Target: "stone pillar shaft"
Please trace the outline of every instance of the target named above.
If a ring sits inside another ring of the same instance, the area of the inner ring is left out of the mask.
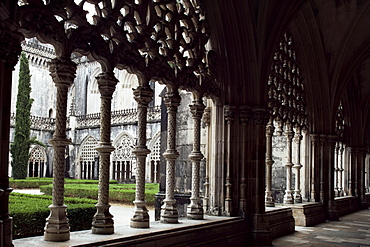
[[[140,86],[134,90],[134,97],[138,104],[138,140],[137,145],[133,153],[135,154],[137,162],[136,181],[136,186],[134,215],[131,219],[130,227],[137,228],[149,228],[149,216],[148,211],[146,207],[145,194],[145,171],[146,157],[150,152],[147,148],[146,144],[147,140],[146,136],[147,118],[147,113],[148,105],[152,100],[153,96],[153,92],[149,86]]]
[[[53,180],[52,203],[49,207],[51,211],[49,216],[46,220],[44,239],[47,241],[65,241],[70,239],[70,229],[67,216],[66,218],[66,207],[64,204],[64,185],[65,163],[65,153],[66,147],[70,142],[66,135],[67,105],[67,101],[68,87],[72,84],[75,77],[76,68],[76,64],[69,59],[57,58],[50,61],[50,74],[57,88],[57,100],[56,105],[57,105],[55,122],[56,128],[52,139],[48,142],[52,144],[54,150],[53,163]]]
[[[9,215],[9,195],[12,190],[9,186],[9,144],[10,122],[11,97],[12,85],[12,76],[14,68],[17,62],[22,49],[20,43],[20,42],[23,37],[19,34],[19,38],[14,36],[15,32],[6,29],[11,25],[5,24],[0,30],[0,34],[1,38],[0,43],[0,100],[1,104],[0,113],[0,161],[0,246],[12,246],[12,240],[13,236],[12,227],[12,219]],[[6,13],[2,7],[0,6],[1,13]],[[16,5],[18,3],[14,2],[10,4]],[[6,18],[4,15],[2,18]]]
[[[343,196],[344,195],[343,190],[344,189],[343,182],[343,170],[344,172],[343,165],[343,153],[344,149],[343,147],[343,143],[339,143],[338,160],[338,172],[339,170],[338,179],[338,188],[339,196]]]
[[[317,157],[318,148],[317,145],[318,137],[315,133],[310,136],[311,138],[311,178],[310,184],[311,186],[310,191],[311,189],[310,201],[312,202],[316,202],[317,200],[317,181],[316,183],[317,177],[317,168],[318,164]]]
[[[167,92],[164,100],[167,108],[168,118],[167,148],[167,149],[163,155],[166,160],[166,195],[163,201],[164,203],[161,209],[161,213],[160,220],[163,223],[178,223],[178,213],[174,196],[175,162],[179,155],[176,149],[176,119],[177,109],[180,103],[181,99],[177,92]]]
[[[113,72],[104,72],[97,75],[97,80],[101,97],[101,104],[100,111],[101,115],[100,124],[100,140],[99,145],[95,148],[98,152],[100,156],[99,177],[99,181],[98,202],[96,205],[97,211],[94,216],[92,224],[92,233],[97,234],[110,234],[114,233],[114,226],[113,217],[109,211],[110,206],[109,201],[109,181],[110,159],[110,155],[114,148],[111,144],[110,136],[111,132],[111,102],[113,93],[118,80],[115,77]]]
[[[194,122],[193,150],[189,156],[192,162],[192,192],[190,200],[190,204],[188,207],[187,212],[188,218],[193,219],[203,219],[203,208],[201,204],[201,201],[199,197],[200,190],[199,186],[200,182],[200,162],[203,157],[203,155],[200,150],[201,124],[200,126],[202,116],[204,112],[205,107],[203,103],[201,98],[193,101],[193,105],[190,105],[190,108]]]
[[[224,211],[225,215],[229,216],[231,215],[232,207],[232,200],[231,191],[232,187],[231,178],[231,164],[232,160],[231,153],[232,152],[231,147],[231,140],[232,140],[231,136],[232,130],[231,130],[235,117],[235,107],[233,106],[228,106],[230,105],[224,107],[224,113],[225,119],[227,123],[226,128],[227,133],[226,146],[226,155],[227,153],[226,162],[226,180],[225,187],[226,191],[225,196],[225,207]]]
[[[287,123],[286,127],[287,147],[287,161],[285,165],[286,167],[286,189],[284,197],[283,202],[288,204],[292,204],[294,203],[292,185],[292,169],[293,165],[292,160],[292,140],[294,136],[293,127],[291,123]]]
[[[340,174],[339,167],[339,157],[340,153],[339,152],[340,146],[339,142],[336,142],[335,149],[335,155],[334,172],[335,172],[334,177],[334,183],[335,197],[336,197],[340,196],[339,183],[339,172]]]
[[[301,128],[299,127],[298,126],[295,137],[296,149],[296,164],[292,167],[294,167],[296,171],[295,184],[294,197],[294,201],[297,203],[302,203],[302,198],[300,184],[300,171],[302,167],[301,162],[301,143],[302,139]]]
[[[266,183],[265,202],[265,206],[270,207],[274,207],[275,205],[274,199],[272,193],[272,166],[274,162],[272,158],[272,139],[274,131],[273,120],[271,116],[270,119],[267,125],[266,126]]]

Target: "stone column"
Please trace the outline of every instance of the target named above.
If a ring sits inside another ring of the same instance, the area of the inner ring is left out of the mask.
[[[204,191],[203,206],[204,212],[208,212],[209,210],[209,189],[210,185],[209,181],[210,169],[210,159],[209,159],[211,139],[210,131],[211,113],[211,107],[206,107],[203,116],[203,120],[206,126],[207,126],[207,130],[206,135],[207,135],[206,139],[208,144],[206,146],[206,170],[204,187]]]
[[[111,103],[113,92],[118,81],[115,77],[113,72],[102,72],[96,78],[98,83],[101,96],[100,116],[100,141],[97,147],[95,148],[98,152],[100,157],[99,160],[99,181],[98,202],[96,205],[97,211],[93,217],[92,228],[92,233],[97,234],[114,234],[114,226],[113,217],[109,211],[110,206],[109,201],[109,182],[110,160],[110,155],[114,148],[111,143],[110,134],[111,136]]]
[[[292,187],[292,169],[293,165],[292,158],[292,140],[294,136],[294,134],[293,127],[291,123],[287,122],[286,127],[286,132],[285,132],[287,140],[287,160],[286,165],[285,163],[287,173],[285,174],[287,175],[286,180],[286,189],[284,197],[283,202],[287,204],[294,204],[293,192]]]
[[[339,219],[339,215],[335,202],[334,197],[335,199],[335,185],[334,181],[335,171],[335,145],[337,138],[336,136],[332,135],[328,135],[326,139],[327,139],[327,146],[325,149],[324,156],[326,156],[324,160],[327,162],[323,163],[328,167],[328,176],[324,179],[326,184],[325,188],[324,188],[326,192],[324,193],[327,195],[328,199],[324,199],[328,201],[328,212],[329,220],[337,220]]]
[[[339,148],[338,153],[338,193],[339,195],[337,196],[344,196],[343,175],[343,170],[344,172],[343,165],[343,152],[344,150],[343,143],[339,142],[338,144]]]
[[[52,205],[49,206],[51,212],[49,216],[46,220],[46,224],[45,228],[44,237],[45,241],[65,241],[70,239],[70,229],[67,216],[66,218],[66,205],[64,205],[64,186],[65,162],[66,146],[70,144],[71,141],[66,137],[67,105],[67,100],[68,88],[74,81],[76,69],[76,64],[65,58],[55,58],[50,63],[50,74],[57,88],[57,99],[56,106],[57,104],[55,124],[56,126],[53,138],[48,141],[53,147],[54,151],[53,160],[53,178]]]
[[[336,197],[340,196],[339,185],[339,155],[340,143],[338,142],[336,142],[335,147],[335,155],[334,172],[334,185],[335,197]]]
[[[247,160],[246,153],[243,151],[245,150],[247,146],[248,136],[248,131],[247,127],[249,124],[252,117],[252,112],[250,108],[250,107],[245,106],[241,106],[240,108],[239,117],[241,124],[241,129],[240,133],[241,137],[242,137],[240,142],[241,148],[241,169],[240,174],[241,172],[240,189],[239,211],[240,215],[243,215],[247,210],[247,201],[246,197],[247,191],[247,176],[246,172]]]
[[[327,174],[328,170],[326,166],[324,164],[324,159],[325,157],[324,148],[326,144],[326,135],[321,134],[319,137],[319,158],[320,156],[319,162],[319,173],[320,171],[319,180],[319,190],[320,202],[325,203],[326,198],[325,197],[325,192],[326,192],[324,188],[325,186],[324,178],[324,174]]]
[[[203,157],[203,155],[200,150],[200,143],[201,125],[200,127],[201,120],[205,107],[202,101],[201,96],[199,98],[193,101],[193,105],[190,105],[190,108],[194,122],[194,132],[193,145],[193,149],[189,157],[192,162],[192,193],[190,199],[190,204],[187,209],[188,218],[198,220],[203,218],[203,209],[199,195],[200,173],[200,162]]]
[[[9,144],[10,122],[11,97],[12,81],[12,74],[22,49],[20,43],[22,36],[14,37],[14,33],[9,30],[9,34],[5,29],[0,28],[0,100],[1,104],[0,111],[0,191],[0,246],[12,246],[12,240],[13,236],[12,227],[12,219],[9,215],[9,195],[12,190],[9,186]],[[0,6],[1,13],[6,13],[7,11],[2,8],[5,6]],[[4,24],[4,28],[9,28],[10,24]],[[0,19],[6,18],[3,14]],[[16,5],[16,1],[12,4]]]
[[[147,120],[147,116],[148,104],[152,101],[153,97],[153,91],[149,86],[140,86],[134,90],[134,97],[138,104],[138,128],[137,145],[133,152],[136,157],[137,162],[136,181],[136,189],[134,205],[135,205],[134,214],[131,220],[130,226],[134,228],[149,228],[149,218],[148,211],[146,207],[145,194],[145,170],[146,158],[150,151],[146,145],[147,140],[146,135]]]
[[[227,139],[225,144],[226,146],[226,180],[225,187],[226,191],[225,196],[225,206],[224,211],[225,215],[230,216],[232,209],[232,201],[231,190],[232,186],[231,181],[231,164],[232,160],[231,155],[231,130],[235,117],[235,107],[227,105],[224,109],[224,116],[227,124],[226,127]]]
[[[301,143],[302,139],[301,128],[297,126],[294,140],[296,144],[296,164],[294,164],[293,169],[294,167],[296,171],[295,184],[294,197],[294,201],[297,203],[302,203],[302,198],[300,184],[300,171],[302,167],[301,162]]]
[[[176,149],[176,118],[177,110],[181,100],[180,96],[177,91],[171,91],[166,93],[164,100],[165,104],[167,108],[168,118],[167,148],[163,155],[166,160],[166,195],[164,201],[163,199],[164,204],[161,208],[160,222],[165,223],[178,223],[178,212],[174,195],[175,166],[175,162],[179,155]]]
[[[251,188],[253,194],[251,199],[255,202],[250,211],[253,211],[252,230],[253,243],[263,246],[271,246],[271,229],[268,222],[265,218],[265,187],[266,183],[265,178],[266,167],[265,162],[266,151],[265,147],[266,143],[266,126],[269,120],[270,116],[269,108],[265,107],[252,107],[253,115],[253,120],[254,126],[250,129],[252,129],[249,148],[251,149],[250,165],[251,177],[252,181],[249,184],[254,187]]]
[[[318,161],[317,157],[318,147],[317,148],[318,136],[315,134],[311,134],[310,138],[311,140],[311,193],[310,200],[311,202],[315,202],[318,201],[317,198],[317,181],[316,183],[317,177],[317,171]]]
[[[355,194],[354,181],[353,183],[354,177],[354,167],[355,159],[354,148],[350,147],[348,147],[348,153],[349,157],[348,162],[348,172],[347,170],[348,176],[348,196],[353,196],[357,195]]]
[[[269,207],[273,207],[275,206],[274,199],[272,193],[272,166],[274,162],[272,158],[272,139],[274,131],[274,129],[273,120],[271,116],[270,119],[266,126],[266,183],[265,202],[265,206]]]

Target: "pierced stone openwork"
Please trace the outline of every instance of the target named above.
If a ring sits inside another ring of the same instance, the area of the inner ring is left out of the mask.
[[[46,155],[45,148],[39,145],[35,145],[31,150],[29,156],[30,157],[28,163],[28,177],[41,177],[50,176],[50,172],[47,168],[47,159]]]
[[[284,129],[287,141],[286,146],[287,153],[286,172],[286,188],[284,198],[284,203],[302,202],[302,197],[300,191],[300,170],[302,166],[300,161],[301,135],[301,130],[306,128],[307,120],[307,115],[305,109],[306,103],[305,99],[303,78],[301,72],[300,65],[298,61],[292,35],[288,32],[285,32],[274,55],[270,73],[268,79],[268,105],[271,110],[271,119],[266,129],[267,146],[266,159],[266,194],[265,201],[267,206],[274,206],[274,200],[271,186],[272,174],[272,166],[274,163],[272,151],[273,143],[272,145],[275,129],[277,135],[281,136]],[[296,165],[292,160],[292,146],[294,136],[297,151],[296,156]],[[295,168],[295,189],[292,188],[292,178],[293,180],[292,168]]]
[[[98,174],[99,170],[98,163],[98,153],[95,149],[95,148],[98,144],[97,140],[93,137],[89,135],[84,141],[81,146],[80,151],[78,162],[78,163],[80,167],[80,178],[83,179],[98,179]]]
[[[335,156],[334,173],[335,171],[334,178],[334,186],[335,196],[339,197],[345,195],[344,188],[344,177],[346,170],[345,172],[344,161],[344,152],[346,145],[344,142],[345,120],[344,112],[342,102],[339,102],[336,118],[336,132],[338,139],[335,144]]]
[[[149,163],[147,167],[147,178],[148,182],[154,183],[158,183],[159,177],[158,179],[159,174],[160,162],[160,155],[161,157],[160,148],[161,145],[160,140],[160,135],[156,135],[154,141],[154,145],[148,147],[150,148],[151,152],[149,156]]]
[[[134,147],[134,139],[127,134],[123,134],[115,146],[114,145],[115,149],[112,153],[111,170],[112,171],[111,178],[120,182],[131,182],[132,176],[134,175],[133,171],[136,167],[133,167],[134,163],[134,156],[132,155],[132,151]]]

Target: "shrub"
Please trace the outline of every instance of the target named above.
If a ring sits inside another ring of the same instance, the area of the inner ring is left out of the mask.
[[[53,203],[51,196],[41,195],[33,195],[17,193],[11,193],[9,200],[10,201],[9,208],[10,214],[13,218],[14,232],[14,238],[30,237],[31,236],[43,235],[45,223],[45,219],[49,216],[50,212],[48,206]],[[67,204],[67,216],[69,220],[71,231],[74,231],[90,229],[93,216],[96,213],[95,200],[76,198],[65,198],[65,204]]]
[[[52,178],[36,178],[16,179],[11,178],[9,179],[10,187],[13,188],[17,189],[32,188],[39,188],[40,186],[45,185],[52,184]],[[65,184],[98,184],[98,180],[94,180],[74,179],[65,179]],[[116,184],[119,183],[115,180],[110,180],[110,184]]]
[[[135,200],[135,194],[136,184],[111,184],[109,190],[109,197],[110,201],[116,201],[121,203],[130,204]],[[86,198],[97,199],[98,195],[98,185],[80,184],[65,184],[65,196],[71,197]],[[145,198],[149,206],[154,206],[155,202],[155,195],[159,190],[159,184],[151,184],[149,183],[145,185]],[[52,185],[40,186],[40,191],[48,195],[52,195]]]

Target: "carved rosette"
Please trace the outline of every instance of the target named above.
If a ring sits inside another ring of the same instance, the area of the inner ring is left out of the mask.
[[[66,127],[67,99],[68,87],[72,84],[75,77],[76,68],[76,64],[67,59],[59,58],[51,60],[50,64],[50,74],[57,88],[57,111],[56,120],[55,118],[56,128],[53,137],[49,142],[54,147],[53,166],[53,205],[49,206],[51,212],[49,216],[46,220],[44,239],[48,241],[62,241],[69,240],[70,237],[68,220],[65,211],[66,206],[64,204],[64,185],[65,163],[65,151],[66,147],[70,142],[70,140],[66,138]]]
[[[110,140],[111,128],[111,105],[112,95],[115,89],[115,87],[118,81],[115,77],[113,72],[104,72],[97,75],[97,80],[101,96],[100,121],[100,140],[99,145],[95,148],[98,152],[100,156],[99,181],[98,204],[96,204],[97,211],[93,218],[92,227],[92,233],[97,234],[110,234],[114,233],[114,226],[113,217],[109,211],[110,206],[109,203],[109,177],[110,155],[114,148],[111,144]]]
[[[145,168],[146,158],[150,151],[146,146],[146,140],[147,114],[148,104],[152,101],[153,95],[153,91],[148,87],[139,86],[138,88],[134,90],[134,97],[138,104],[138,140],[137,145],[133,153],[136,157],[137,162],[136,181],[136,191],[134,205],[135,203],[134,214],[130,222],[131,227],[136,228],[149,228],[149,218],[148,211],[146,207],[145,196]]]
[[[190,109],[194,120],[194,126],[193,149],[189,157],[192,162],[192,194],[190,199],[191,201],[187,211],[188,218],[193,219],[203,219],[203,208],[199,197],[200,171],[200,162],[204,155],[200,151],[200,144],[201,128],[200,124],[201,120],[205,107],[201,100],[193,101],[193,105],[190,105]]]
[[[178,158],[179,154],[176,149],[176,119],[177,109],[180,103],[181,99],[177,92],[170,92],[166,94],[164,101],[167,108],[168,118],[167,148],[163,155],[166,160],[167,165],[166,168],[166,196],[164,200],[163,199],[164,204],[161,208],[161,212],[160,221],[163,223],[178,223],[178,213],[174,197],[175,161]]]

